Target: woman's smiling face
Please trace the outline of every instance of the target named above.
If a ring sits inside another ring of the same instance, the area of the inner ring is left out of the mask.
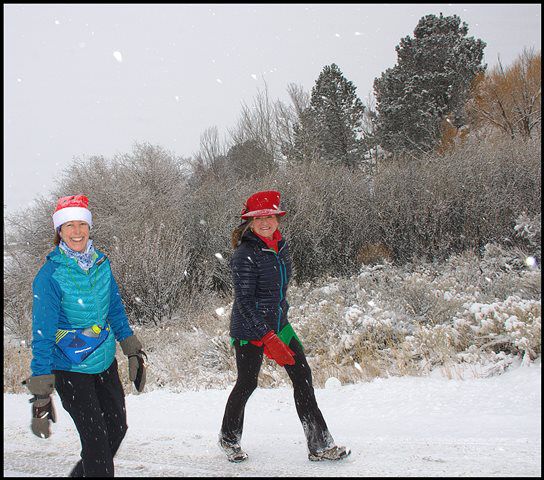
[[[268,238],[272,238],[273,234],[277,229],[279,225],[279,222],[276,215],[271,215],[269,216],[257,217],[252,220],[251,229],[257,234],[263,237]]]
[[[88,239],[89,241],[89,225],[84,221],[75,220],[73,221],[69,221],[63,224],[62,225],[59,233],[61,238],[71,250],[82,253],[86,250]]]

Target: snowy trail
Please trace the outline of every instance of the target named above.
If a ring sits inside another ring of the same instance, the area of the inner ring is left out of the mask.
[[[427,477],[434,476],[541,476],[541,369],[540,361],[528,367],[518,367],[500,376],[484,379],[448,380],[438,376],[378,379],[368,383],[315,390],[318,402],[335,440],[352,448],[352,457],[340,463],[314,463],[308,461],[302,428],[297,418],[291,388],[258,389],[247,403],[243,444],[249,455],[249,460],[241,464],[230,464],[218,449],[216,441],[225,403],[230,390],[189,391],[180,393],[158,390],[139,395],[127,394],[129,432],[116,457],[116,476],[153,477],[184,476],[217,477],[298,476],[302,477],[387,476]],[[28,395],[4,394],[4,476],[66,476],[79,457],[79,440],[71,420],[55,396],[58,421],[53,427],[53,436],[45,441],[30,433]]]

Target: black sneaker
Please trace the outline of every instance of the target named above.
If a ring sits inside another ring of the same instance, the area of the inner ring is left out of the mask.
[[[349,448],[342,446],[335,446],[319,452],[310,452],[308,456],[310,461],[321,461],[328,460],[332,461],[341,460],[347,458],[351,454],[351,450]]]
[[[247,453],[243,451],[238,443],[229,443],[221,438],[219,438],[218,444],[222,451],[226,454],[227,458],[230,462],[238,463],[246,460],[248,457]]]

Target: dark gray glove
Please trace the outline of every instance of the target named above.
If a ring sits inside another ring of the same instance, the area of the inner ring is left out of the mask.
[[[133,335],[120,342],[123,353],[128,357],[129,367],[129,378],[134,384],[138,392],[142,392],[144,388],[146,379],[146,366],[144,356],[147,360],[147,356],[143,350],[140,342],[136,335]]]
[[[51,396],[53,392],[55,383],[55,377],[53,373],[47,375],[31,376],[22,382],[34,396],[30,400],[32,407],[31,411],[32,415],[31,424],[31,429],[34,434],[41,438],[49,438],[51,435],[50,422],[56,422],[56,414]]]

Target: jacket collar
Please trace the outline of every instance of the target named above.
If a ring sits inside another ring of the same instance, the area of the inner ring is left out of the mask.
[[[256,244],[262,250],[267,250],[272,251],[274,250],[267,246],[265,242],[256,235],[249,229],[242,235],[242,241],[247,241],[251,243]],[[283,237],[278,243],[278,251],[280,252],[285,244],[285,240]]]
[[[50,253],[46,255],[46,259],[53,261],[57,263],[67,265],[69,266],[76,265],[76,263],[62,252],[58,245]],[[93,266],[103,257],[106,255],[97,249],[95,249],[97,256]]]

